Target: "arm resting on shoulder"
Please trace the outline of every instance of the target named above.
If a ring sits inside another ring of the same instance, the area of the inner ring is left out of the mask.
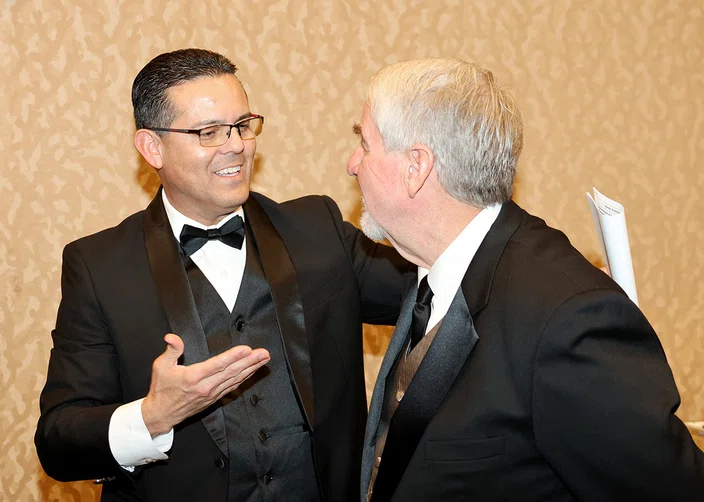
[[[338,226],[340,234],[355,272],[361,296],[363,321],[370,324],[389,325],[394,325],[398,317],[406,283],[409,277],[414,277],[418,268],[402,258],[393,247],[372,241],[351,223],[343,221],[338,206],[328,197],[324,197],[325,202],[333,218]]]

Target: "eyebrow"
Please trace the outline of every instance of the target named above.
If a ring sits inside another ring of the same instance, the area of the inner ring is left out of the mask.
[[[367,142],[362,132],[362,129],[359,123],[355,123],[353,126],[353,133],[359,137],[363,148],[368,151],[369,150]]]
[[[193,129],[197,129],[214,125],[220,125],[225,123],[221,121],[216,119],[205,119],[193,125]],[[245,112],[245,113],[236,118],[233,124],[239,121],[253,116],[252,112]]]

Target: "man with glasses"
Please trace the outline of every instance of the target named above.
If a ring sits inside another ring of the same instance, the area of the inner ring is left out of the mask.
[[[352,500],[357,498],[366,407],[361,348],[361,323],[393,324],[398,316],[405,263],[389,248],[372,243],[342,219],[337,206],[326,197],[308,197],[279,204],[249,190],[257,137],[265,119],[249,110],[248,98],[229,59],[206,50],[188,49],[160,55],[145,66],[134,80],[132,96],[136,126],[134,145],[159,176],[163,186],[149,206],[116,226],[67,245],[63,255],[62,293],[35,442],[41,463],[49,475],[62,481],[96,478],[103,484],[103,500],[197,501]]]

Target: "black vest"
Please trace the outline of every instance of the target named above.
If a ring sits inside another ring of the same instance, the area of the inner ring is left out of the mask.
[[[270,352],[270,362],[242,384],[238,389],[221,400],[225,418],[229,459],[223,459],[215,465],[229,470],[228,501],[319,501],[320,497],[314,465],[311,438],[293,388],[268,283],[263,272],[254,240],[248,231],[246,265],[239,293],[232,314],[228,309],[216,291],[200,270],[190,259],[186,259],[186,270],[211,355],[216,355],[235,345],[247,345],[253,348],[264,348]]]

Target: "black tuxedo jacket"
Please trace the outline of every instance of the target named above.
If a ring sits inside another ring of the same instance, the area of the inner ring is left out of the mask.
[[[704,456],[674,413],[680,403],[678,393],[660,341],[640,311],[608,276],[588,263],[563,235],[510,202],[505,204],[466,272],[461,287],[428,352],[392,418],[371,501],[584,501],[704,501]],[[415,288],[403,308],[374,391],[365,440],[361,494],[366,495],[386,377],[407,335]]]
[[[158,194],[147,209],[129,217],[119,225],[67,245],[63,256],[62,291],[46,383],[40,399],[41,411],[35,441],[41,464],[50,476],[63,481],[110,477],[117,478],[103,487],[103,499],[225,501],[227,492],[227,469],[223,469],[222,456],[227,454],[222,413],[202,422],[198,416],[176,427],[173,447],[168,461],[148,464],[129,476],[115,462],[108,444],[108,428],[111,415],[119,405],[144,397],[148,391],[152,361],[164,351],[163,336],[171,331],[185,339],[185,365],[208,358],[207,346],[176,242]],[[287,361],[270,361],[269,365],[286,363],[311,436],[320,489],[328,501],[357,499],[360,458],[366,411],[362,356],[361,323],[390,324],[396,321],[402,298],[402,273],[411,270],[393,250],[370,242],[354,226],[343,222],[337,206],[328,197],[309,197],[278,204],[254,192],[243,206],[249,235],[255,239],[276,311],[280,335]]]

